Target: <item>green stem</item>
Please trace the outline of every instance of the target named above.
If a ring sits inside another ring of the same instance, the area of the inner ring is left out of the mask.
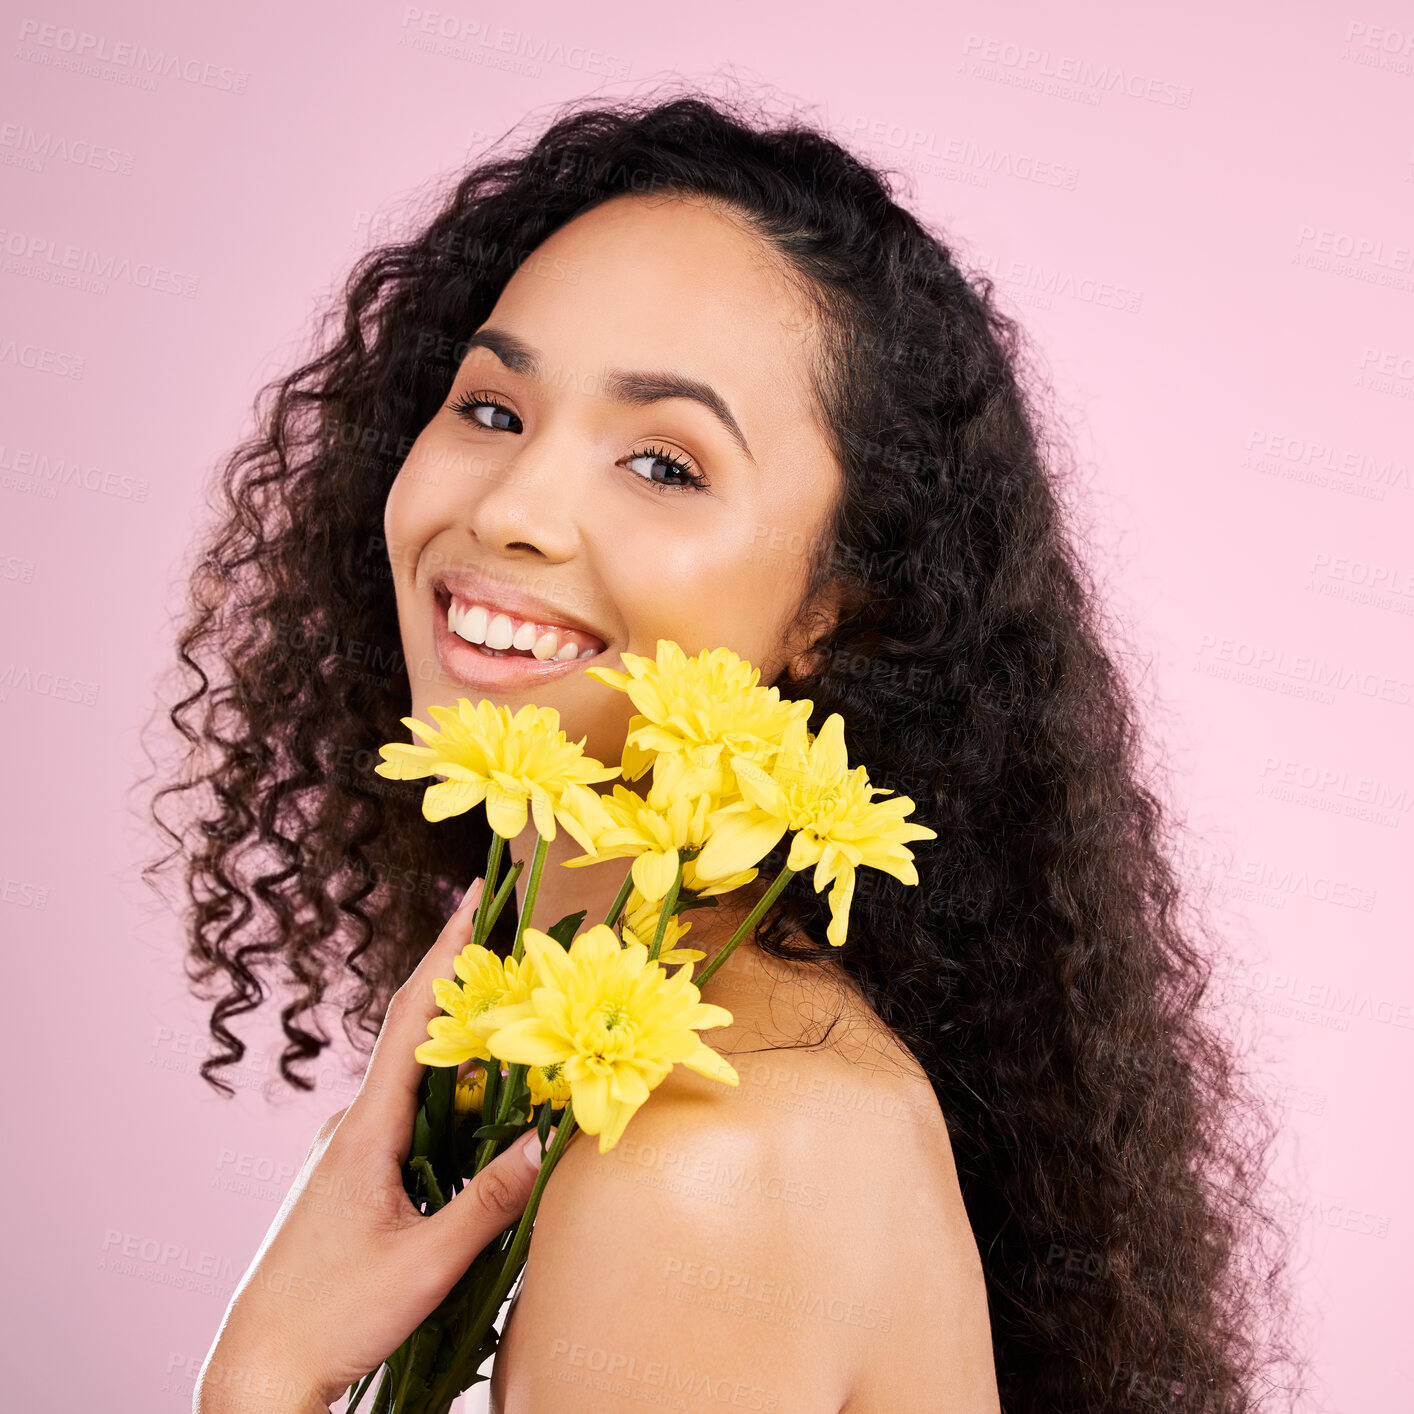
[[[429,1407],[439,1411],[464,1387],[460,1380],[476,1372],[463,1369],[468,1359],[476,1355],[524,1261],[535,1216],[544,1187],[569,1140],[578,1127],[574,1121],[572,1101],[567,1101],[552,1142],[544,1157],[529,1198],[495,1284],[483,1303],[461,1347],[463,1358],[454,1361],[434,1391]]]
[[[493,831],[483,881],[482,895],[478,903],[473,932],[473,942],[482,943],[489,932],[492,919],[488,911],[487,889],[495,890],[501,858],[506,839]]]
[[[422,1332],[420,1328],[413,1335],[409,1348],[407,1360],[393,1400],[392,1409],[395,1414],[401,1414],[404,1399],[415,1362],[415,1358],[418,1344]]]
[[[633,888],[633,878],[631,868],[625,878],[610,910],[604,921],[606,926],[613,927],[617,922],[622,911]]]
[[[528,1068],[525,1063],[512,1063],[509,1067],[506,1083],[499,1097],[495,1123],[505,1123],[512,1121],[511,1106],[513,1099],[518,1093]]]
[[[742,939],[755,925],[775,900],[796,872],[784,866],[769,889],[738,928],[732,937],[693,980],[699,989],[718,969]]]
[[[477,915],[473,933],[473,942],[484,944],[495,922],[512,893],[523,867],[522,863],[516,862],[511,867],[487,909],[485,892],[478,904]],[[498,842],[503,842],[502,837],[494,836]],[[483,920],[483,909],[487,910]]]
[[[659,955],[666,932],[668,921],[675,908],[683,879],[683,861],[680,851],[677,855],[676,874],[660,913],[654,938],[648,954],[648,962],[655,961]]]
[[[519,1223],[500,1276],[477,1317],[477,1328],[483,1328],[493,1320],[523,1261],[530,1241],[532,1227],[544,1187],[572,1135],[578,1128],[573,1115],[573,1101],[569,1100],[557,1125],[554,1139],[541,1164],[530,1196]]]
[[[524,932],[533,914],[534,903],[537,895],[549,846],[545,837],[537,833],[526,889],[525,901],[519,915],[512,954],[512,958],[519,962],[524,956]],[[504,1089],[500,1093],[494,1115],[495,1122],[506,1122],[510,1114],[510,1107],[526,1072],[526,1066],[513,1064],[510,1068]],[[488,1139],[483,1140],[477,1152],[475,1171],[479,1172],[491,1158],[498,1141]],[[494,1058],[489,1064],[500,1064]]]
[[[526,888],[525,901],[518,920],[512,957],[518,962],[523,957],[523,934],[531,919],[548,849],[546,838],[537,832],[536,841]]]
[[[488,1107],[483,1096],[483,1115],[490,1114],[493,1118],[484,1122],[506,1123],[510,1117],[511,1097],[517,1093],[528,1068],[525,1064],[510,1064],[504,1087],[499,1088],[494,1107]],[[478,1172],[489,1163],[499,1145],[504,1145],[508,1142],[490,1138],[482,1140],[477,1150],[473,1173]],[[496,1066],[499,1078],[499,1061],[494,1058],[487,1065]]]
[[[372,1410],[372,1414],[387,1414],[390,1407],[392,1372],[391,1366],[385,1364],[383,1371],[383,1377],[375,1394]]]
[[[493,1057],[489,1060],[481,1062],[486,1069],[486,1085],[483,1092],[481,1112],[481,1123],[493,1123],[499,1111],[500,1075],[500,1061]],[[479,1160],[475,1168],[479,1168],[483,1165]]]
[[[351,1400],[346,1408],[345,1414],[354,1414],[378,1373],[378,1369],[370,1372],[355,1384]]]

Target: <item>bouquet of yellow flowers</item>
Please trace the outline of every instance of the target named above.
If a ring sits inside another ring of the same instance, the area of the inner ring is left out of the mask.
[[[523,1265],[542,1190],[576,1128],[597,1136],[601,1154],[614,1146],[638,1109],[677,1063],[734,1086],[737,1072],[697,1034],[733,1021],[727,1009],[701,1001],[700,988],[755,926],[794,875],[813,866],[813,889],[831,888],[828,942],[845,943],[857,868],[875,867],[910,885],[919,881],[906,841],[935,837],[935,831],[907,820],[914,802],[869,784],[866,767],[849,768],[841,716],[833,713],[814,737],[806,727],[814,703],[783,700],[749,663],[723,647],[688,658],[674,641],[660,639],[655,659],[623,653],[625,672],[590,666],[585,674],[628,695],[635,707],[620,767],[606,767],[565,738],[556,710],[526,705],[514,714],[487,701],[429,708],[439,730],[410,717],[402,720],[423,744],[384,744],[377,773],[395,780],[443,776],[423,794],[423,815],[434,822],[484,804],[493,834],[471,941],[453,961],[457,980],[438,978],[433,987],[441,1011],[414,1055],[427,1069],[403,1181],[418,1210],[432,1212],[531,1126],[539,1131],[543,1163],[522,1218],[486,1247],[441,1304],[387,1361],[370,1414],[445,1414],[497,1346],[496,1316]],[[631,856],[633,864],[606,919],[580,933],[583,910],[542,931],[529,926],[548,847],[562,825],[586,852],[566,867]],[[748,883],[787,831],[793,832],[787,864],[712,962],[691,976],[705,952],[679,945],[691,925],[678,916]],[[504,844],[521,833],[530,819],[537,835],[511,955],[503,957],[484,945],[522,870],[518,862],[499,880]],[[590,788],[619,776],[634,781],[652,769],[645,795],[618,784],[605,796]],[[353,1414],[380,1372],[372,1371],[355,1385],[348,1409]]]

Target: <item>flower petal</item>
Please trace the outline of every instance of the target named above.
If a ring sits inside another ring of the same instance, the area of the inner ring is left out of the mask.
[[[649,1096],[650,1090],[639,1070],[631,1064],[615,1066],[610,1085],[610,1098],[616,1102],[636,1107],[644,1102]]]
[[[434,1039],[422,1042],[414,1051],[415,1059],[422,1065],[438,1067],[457,1065],[469,1059],[482,1058],[478,1054],[479,1047],[465,1041],[441,1040]]]
[[[436,822],[464,812],[479,804],[482,798],[482,785],[478,782],[449,781],[428,787],[423,797],[422,810],[425,820]]]
[[[617,1143],[629,1121],[637,1111],[638,1106],[621,1103],[610,1105],[608,1119],[599,1132],[598,1152],[602,1154],[613,1148]]]
[[[488,782],[486,798],[487,817],[493,831],[507,839],[517,838],[525,828],[527,821],[527,807],[525,795],[509,793],[493,782]],[[545,837],[552,840],[553,833]]]
[[[701,1044],[698,1050],[692,1055],[684,1059],[682,1063],[708,1078],[734,1085],[739,1084],[739,1078],[737,1073],[727,1060],[705,1044]]]
[[[379,747],[380,755],[385,759],[374,767],[375,772],[387,778],[407,780],[421,778],[433,773],[437,753],[430,748],[398,743],[391,743]]]
[[[847,937],[850,906],[854,891],[856,870],[848,867],[837,879],[830,895],[831,921],[827,928],[827,940],[833,946],[842,946]]]
[[[714,814],[712,832],[694,862],[698,876],[704,880],[755,867],[777,844],[788,828],[787,820],[749,807],[739,811],[729,806]]]
[[[574,970],[564,948],[551,936],[532,926],[527,926],[523,935],[525,954],[532,959],[536,976],[545,987],[551,988],[563,994],[568,992],[573,982]]]
[[[588,1133],[597,1134],[603,1130],[610,1118],[610,1104],[609,1093],[610,1079],[608,1075],[590,1074],[582,1078],[572,1079],[571,1085],[574,1115],[580,1127]]]
[[[551,1027],[539,1015],[513,1022],[496,1030],[487,1040],[487,1047],[498,1059],[520,1064],[548,1066],[568,1059],[574,1052],[563,1035]]]

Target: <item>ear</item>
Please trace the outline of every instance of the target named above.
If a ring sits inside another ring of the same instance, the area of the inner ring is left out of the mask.
[[[822,656],[817,649],[811,649],[797,655],[789,661],[789,669],[791,676],[798,680],[811,676],[818,672],[822,663]]]
[[[798,679],[821,672],[826,660],[826,652],[819,644],[833,629],[839,620],[843,606],[840,592],[836,588],[826,592],[823,601],[814,606],[808,619],[806,628],[807,646],[792,653],[787,659],[791,674]]]

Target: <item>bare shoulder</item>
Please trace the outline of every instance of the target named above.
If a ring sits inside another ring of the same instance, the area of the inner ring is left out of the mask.
[[[706,1090],[679,1068],[654,1091],[611,1151],[600,1155],[594,1136],[579,1133],[570,1143],[543,1195],[522,1280],[493,1369],[492,1408],[502,1414],[544,1414],[569,1408],[592,1414],[640,1408],[645,1400],[672,1408],[725,1407],[775,1411],[839,1411],[847,1396],[850,1369],[829,1321],[788,1324],[794,1294],[851,1290],[830,1227],[845,1219],[829,1181],[810,1161],[810,1148],[786,1133],[797,1128]]]
[[[958,1189],[945,1122],[925,1075],[867,1009],[835,999],[822,1010],[838,1020],[824,1045],[798,1044],[797,1023],[815,1011],[811,998],[791,988],[784,1027],[774,1021],[755,977],[734,990],[726,967],[703,994],[734,1012],[734,1024],[702,1035],[733,1062],[740,1083],[727,1087],[678,1066],[634,1116],[615,1148],[601,1155],[592,1136],[575,1136],[544,1193],[524,1274],[495,1364],[491,1407],[500,1414],[534,1414],[565,1407],[606,1413],[652,1401],[685,1407],[712,1404],[803,1414],[864,1414],[889,1405],[901,1355],[919,1367],[957,1354],[951,1347],[974,1339],[981,1267]]]

